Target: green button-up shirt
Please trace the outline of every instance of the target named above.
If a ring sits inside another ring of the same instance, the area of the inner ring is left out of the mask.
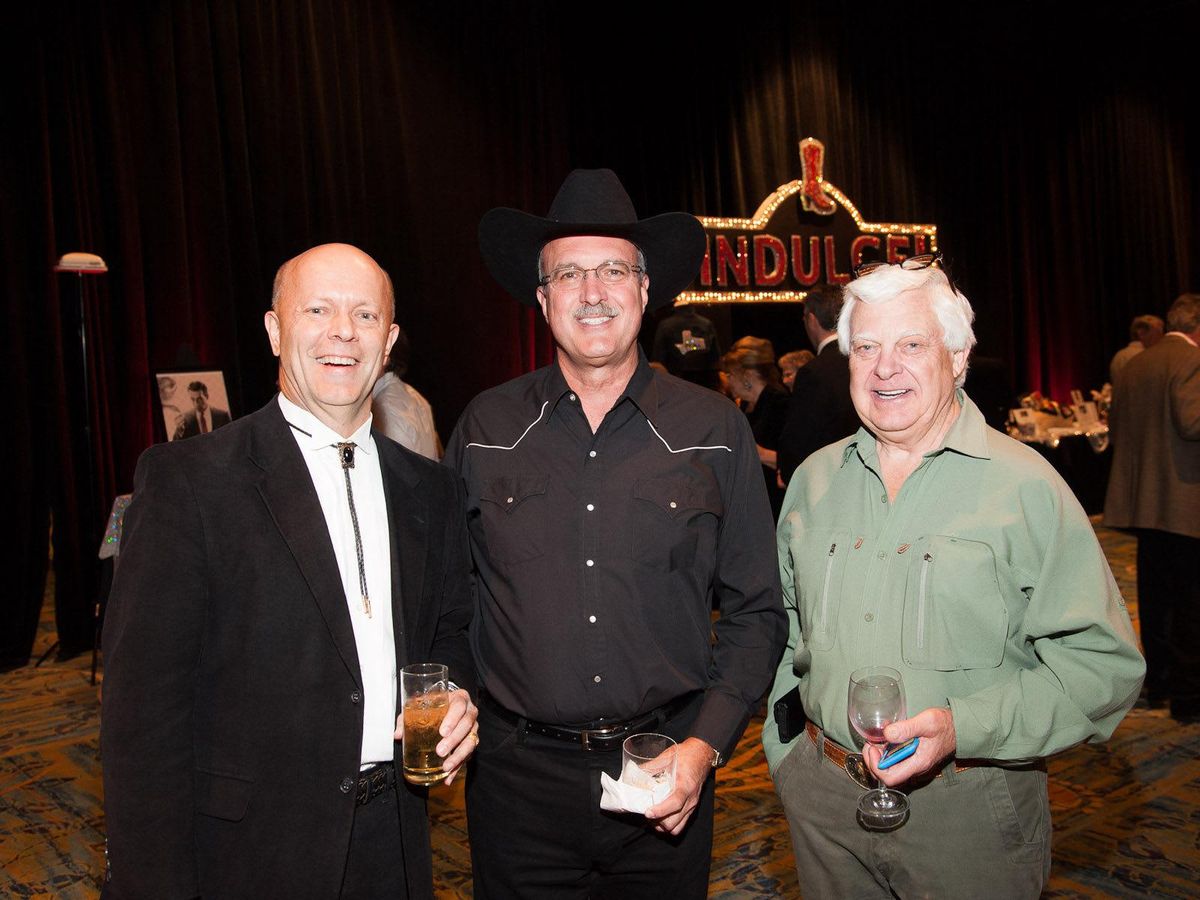
[[[853,746],[847,715],[847,684],[852,670],[867,665],[891,666],[902,673],[910,716],[928,707],[948,705],[954,716],[958,757],[1015,760],[1045,756],[1085,740],[1106,740],[1136,699],[1144,670],[1127,610],[1087,517],[1067,485],[1039,454],[987,426],[974,403],[960,391],[961,410],[940,448],[927,454],[891,503],[881,477],[875,439],[866,429],[811,456],[790,481],[778,530],[778,554],[791,634],[771,692],[771,705],[798,684],[806,714],[840,745]],[[762,734],[772,770],[788,752],[770,715]]]

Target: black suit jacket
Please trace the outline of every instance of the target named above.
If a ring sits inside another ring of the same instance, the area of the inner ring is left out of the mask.
[[[200,433],[197,413],[193,410],[185,414],[174,432],[172,440],[178,440],[199,435]],[[229,424],[231,419],[228,411],[214,407],[209,407],[211,430],[215,430],[221,426]]]
[[[861,423],[851,401],[848,358],[842,355],[835,341],[828,344],[812,362],[797,371],[786,421],[777,450],[777,465],[785,482],[789,480],[796,467],[816,450],[856,432]]]
[[[105,898],[336,898],[349,846],[363,723],[362,685],[351,621],[325,520],[305,462],[275,400],[261,410],[197,439],[151,447],[139,461],[105,628],[102,749],[111,876]],[[459,685],[474,685],[466,632],[474,607],[460,483],[453,473],[377,434],[392,543],[392,589],[398,666],[407,661],[444,661]],[[400,783],[403,853],[412,898],[432,896],[430,849],[424,792]]]

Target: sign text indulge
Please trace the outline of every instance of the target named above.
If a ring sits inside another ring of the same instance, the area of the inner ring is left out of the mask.
[[[849,199],[822,176],[824,145],[810,137],[800,143],[802,178],[781,186],[765,199],[751,219],[699,216],[707,235],[708,246],[697,281],[675,303],[794,302],[802,300],[809,289],[817,283],[845,284],[860,263],[881,260],[891,262],[938,250],[936,224],[867,223]]]

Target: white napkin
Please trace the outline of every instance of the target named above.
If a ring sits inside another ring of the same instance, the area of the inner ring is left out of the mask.
[[[623,772],[619,781],[602,772],[600,777],[602,789],[601,809],[611,812],[624,812],[644,814],[646,810],[665,799],[671,792],[673,786],[668,783],[658,783],[652,790],[629,782],[645,780],[645,776],[640,774],[631,761]]]

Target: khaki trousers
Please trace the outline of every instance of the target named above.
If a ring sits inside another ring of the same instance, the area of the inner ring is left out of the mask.
[[[807,735],[801,734],[773,777],[788,818],[800,885],[805,900],[872,898],[1015,898],[1037,898],[1049,875],[1051,828],[1046,773],[1039,769],[974,768],[956,774],[951,766],[943,775],[918,787],[906,786],[911,816],[893,832],[870,832],[861,827],[856,820],[857,803],[864,790],[818,750]]]

